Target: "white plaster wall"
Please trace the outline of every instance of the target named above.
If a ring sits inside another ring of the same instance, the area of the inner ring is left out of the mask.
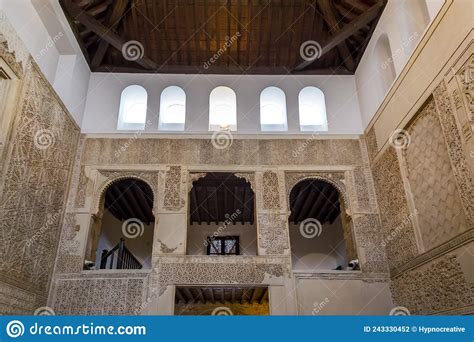
[[[358,101],[354,76],[313,76],[216,75],[121,74],[93,73],[91,76],[82,128],[83,133],[114,133],[127,131],[116,131],[121,91],[127,86],[134,84],[142,85],[148,91],[148,112],[145,133],[158,133],[158,118],[160,95],[162,90],[168,86],[175,85],[182,87],[186,93],[186,118],[185,133],[202,134],[208,134],[208,125],[209,93],[217,86],[223,85],[231,87],[237,94],[237,134],[276,134],[274,133],[261,133],[260,128],[260,112],[259,103],[260,91],[269,86],[278,86],[285,92],[287,100],[288,124],[288,133],[299,133],[298,102],[298,93],[303,87],[312,85],[321,89],[325,93],[329,127],[329,131],[321,134],[359,134],[363,132],[360,117]],[[162,135],[170,132],[161,132]]]
[[[445,0],[389,0],[378,23],[371,39],[356,71],[355,76],[357,87],[362,123],[365,129],[378,109],[386,94],[386,91],[380,93],[380,87],[379,74],[383,72],[381,64],[374,52],[375,47],[379,37],[385,34],[388,36],[392,54],[391,60],[387,63],[393,63],[395,71],[397,77],[400,74],[424,33],[440,9]]]
[[[103,248],[109,250],[116,246],[122,236],[125,240],[125,245],[142,264],[144,268],[151,268],[152,243],[153,243],[154,224],[148,225],[144,225],[143,235],[135,238],[128,238],[123,235],[122,230],[122,222],[115,218],[107,209],[104,213],[102,220],[102,228],[97,248],[96,261],[96,268],[100,268],[100,262]]]
[[[86,95],[89,81],[90,71],[78,44],[62,11],[58,1],[54,0],[1,0],[0,5],[15,30],[44,74],[72,115],[78,125],[81,124],[84,112]]]
[[[240,255],[257,255],[257,238],[256,225],[244,224],[237,223],[236,225],[231,224],[222,229],[223,225],[217,225],[213,223],[209,225],[205,224],[199,225],[196,224],[188,225],[187,236],[187,255],[207,255],[207,248],[204,244],[208,236],[239,236],[240,250]]]
[[[296,291],[299,315],[388,315],[393,306],[388,282],[370,282],[357,279],[296,279]]]
[[[322,226],[321,235],[310,238],[304,237],[300,232],[299,226],[292,223],[289,226],[291,250],[293,269],[299,271],[332,270],[341,265],[344,269],[347,265],[347,259],[342,225],[340,215],[332,225],[326,224]]]

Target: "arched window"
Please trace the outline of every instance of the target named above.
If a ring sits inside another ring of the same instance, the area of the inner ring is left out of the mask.
[[[160,99],[159,128],[161,130],[168,130],[179,131],[184,130],[185,124],[186,99],[186,95],[183,89],[177,86],[169,86],[162,91]]]
[[[378,92],[378,98],[383,99],[394,80],[396,76],[395,67],[389,40],[387,34],[382,34],[378,39],[376,43],[374,48],[374,52],[376,60],[376,65],[379,66],[378,71],[378,84],[377,88]]]
[[[262,131],[287,131],[287,114],[285,93],[278,87],[271,86],[264,89],[260,95],[260,122]]]
[[[328,127],[324,93],[319,89],[313,86],[309,86],[302,89],[299,94],[299,108],[300,130],[303,131],[327,131]]]
[[[121,95],[119,114],[117,129],[120,130],[143,130],[145,126],[147,110],[147,92],[142,86],[132,85],[124,89]]]
[[[236,94],[230,87],[220,86],[212,90],[210,95],[209,124],[209,130],[214,131],[228,129],[233,131],[237,130],[237,121]]]

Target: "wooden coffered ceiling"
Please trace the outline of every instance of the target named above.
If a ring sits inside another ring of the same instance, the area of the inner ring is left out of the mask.
[[[93,71],[163,73],[259,74],[353,74],[360,60],[387,0],[80,0],[59,0]],[[308,41],[318,42],[318,58],[309,60],[303,58],[300,49]],[[131,41],[139,43],[138,59],[122,53]]]

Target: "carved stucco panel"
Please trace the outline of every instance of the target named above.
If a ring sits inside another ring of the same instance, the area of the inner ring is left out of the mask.
[[[375,188],[376,190],[380,215],[382,226],[382,232],[385,237],[391,236],[386,243],[386,250],[388,262],[391,269],[398,267],[410,260],[418,254],[413,225],[411,221],[407,220],[410,216],[398,160],[394,149],[390,147],[384,151],[374,163],[372,170]]]
[[[281,194],[278,173],[274,171],[267,170],[259,174],[259,190],[257,194],[259,198],[259,202],[261,209],[266,210],[274,210],[279,211],[281,208]]]
[[[444,80],[435,90],[433,94],[442,129],[447,143],[449,157],[453,166],[453,172],[456,179],[461,200],[470,226],[474,226],[474,186],[473,177],[468,165],[463,148],[462,141],[457,125],[456,120],[449,96],[447,90]]]
[[[65,207],[67,188],[72,167],[79,134],[79,130],[67,112],[59,99],[34,62],[30,59],[25,68],[25,77],[22,96],[19,101],[11,136],[11,150],[7,164],[3,191],[0,197],[0,232],[0,270],[2,279],[20,283],[23,288],[29,288],[40,295],[46,293],[54,262],[55,251]]]
[[[417,214],[417,220],[423,243],[424,248],[428,250],[450,239],[466,230],[468,225],[457,188],[440,123],[435,108],[434,103],[431,99],[420,112],[407,129],[411,142],[402,153],[407,176]],[[442,210],[432,209],[437,208]]]
[[[182,181],[182,166],[168,166],[166,172],[165,171],[164,189],[163,204],[163,208],[173,211],[177,211],[183,208],[185,204],[185,201],[182,194],[183,186],[181,185]]]
[[[386,254],[383,245],[383,235],[381,230],[379,218],[378,214],[362,214],[360,215],[354,215],[353,220],[353,224],[358,252],[359,259],[361,263],[361,268],[363,272],[386,272],[388,271]]]
[[[60,279],[56,281],[54,299],[52,306],[56,314],[63,315],[132,315],[143,305],[144,299],[144,293],[145,279],[132,277],[122,278],[105,277],[96,279]]]
[[[290,248],[289,239],[288,218],[286,214],[257,214],[258,226],[258,239],[259,255],[285,255],[289,254]]]
[[[474,304],[474,283],[468,283],[456,255],[449,254],[421,269],[411,270],[392,280],[391,285],[391,289],[394,302],[398,305],[402,305],[410,310],[411,314],[426,315],[454,308],[459,308]]]

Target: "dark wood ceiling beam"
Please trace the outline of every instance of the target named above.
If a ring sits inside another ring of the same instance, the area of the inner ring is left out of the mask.
[[[253,304],[257,299],[258,298],[259,288],[254,288],[250,301],[251,304]]]
[[[154,221],[154,218],[152,212],[152,208],[147,201],[142,191],[137,185],[133,185],[130,190],[131,190],[136,200],[137,211],[144,216],[149,223]]]
[[[200,225],[202,222],[200,212],[199,213],[200,208],[200,204],[197,197],[197,193],[195,188],[193,186],[193,189],[191,191],[191,202],[195,204],[194,205],[192,208],[193,211],[191,213],[191,225],[193,221],[197,221]],[[193,215],[196,218],[194,219],[193,220]]]
[[[242,68],[235,65],[227,66],[212,64],[206,69],[201,66],[195,66],[175,65],[167,64],[153,70],[147,70],[146,73],[157,73],[164,74],[168,73],[181,74],[242,74]],[[253,75],[286,75],[290,72],[288,67],[281,67],[253,66],[246,69],[244,74]],[[354,73],[343,67],[341,68],[326,68],[302,70],[295,70],[291,72],[291,74],[318,75],[331,75],[335,74],[344,75],[351,75]],[[142,73],[145,71],[140,68],[127,67],[108,65],[102,65],[91,70],[95,72],[106,72],[129,73]]]
[[[342,26],[340,22],[336,17],[335,9],[334,11],[333,7],[333,3],[329,0],[319,0],[318,4],[323,14],[323,16],[328,25],[330,31],[333,35],[337,35],[341,30]],[[343,63],[348,69],[353,71],[355,68],[355,64],[353,58],[347,45],[345,41],[343,41],[337,45],[337,48],[343,61]]]
[[[78,6],[70,0],[65,0],[64,4],[69,14],[73,19],[78,21],[85,26],[90,29],[104,40],[106,40],[108,43],[121,52],[123,47],[127,43],[123,38],[116,34],[107,27],[84,11]],[[159,66],[153,61],[144,55],[142,58],[136,60],[135,62],[147,69],[157,69]]]
[[[115,31],[119,25],[127,7],[129,4],[129,0],[116,0],[112,6],[109,10],[106,20],[106,25],[111,29],[109,30]],[[91,62],[91,67],[96,67],[101,64],[104,57],[109,46],[109,43],[105,40],[101,40],[101,41],[97,49]]]
[[[309,195],[309,189],[300,186],[300,187],[296,196],[296,199],[292,209],[291,212],[290,220],[292,220],[294,224],[298,223],[297,218],[298,217],[301,210],[302,205],[304,204],[306,199]]]
[[[323,206],[319,212],[319,218],[318,218],[321,224],[325,224],[325,219],[328,213],[328,211],[330,211],[336,206],[338,195],[338,193],[335,189],[331,194],[326,200]]]
[[[319,218],[320,214],[319,214],[322,207],[327,200],[333,190],[331,186],[330,185],[326,185],[321,191],[316,201],[314,202],[312,207],[309,213],[309,217],[318,218]]]
[[[370,7],[363,2],[364,1],[356,0],[344,0],[345,3],[354,9],[356,9],[360,13],[365,11]]]
[[[182,301],[185,304],[187,304],[187,301],[184,297],[181,292],[181,289],[180,288],[176,288],[176,296],[178,299],[178,301]]]
[[[299,64],[294,70],[297,71],[301,71],[309,66],[314,63],[315,60],[319,59],[328,52],[343,42],[352,35],[360,29],[368,24],[378,16],[380,12],[384,5],[383,1],[379,0],[379,1],[355,20],[345,26],[334,35],[326,42],[322,46],[321,51],[318,58],[314,60],[305,61]],[[321,0],[323,2],[329,0]]]
[[[87,13],[94,17],[102,13],[107,10],[109,6],[113,1],[111,0],[106,0],[99,4],[87,9]]]
[[[134,211],[131,209],[126,200],[124,197],[124,193],[116,186],[111,186],[110,189],[115,198],[114,200],[121,204],[120,205],[120,206],[123,212],[123,217],[130,218],[136,217],[135,216]]]
[[[260,303],[258,304],[261,304],[266,300],[268,299],[268,288],[265,288],[261,291],[263,292],[258,302]]]
[[[211,301],[214,305],[215,301],[214,290],[213,288],[209,288],[209,292],[211,300]]]
[[[194,303],[196,302],[196,298],[195,297],[191,291],[190,288],[183,288],[183,290],[186,295],[189,299],[188,302],[190,303]]]
[[[311,188],[307,197],[303,205],[299,211],[299,213],[295,221],[300,222],[305,219],[309,217],[310,216],[308,216],[313,205],[319,194],[319,190],[314,188]]]

